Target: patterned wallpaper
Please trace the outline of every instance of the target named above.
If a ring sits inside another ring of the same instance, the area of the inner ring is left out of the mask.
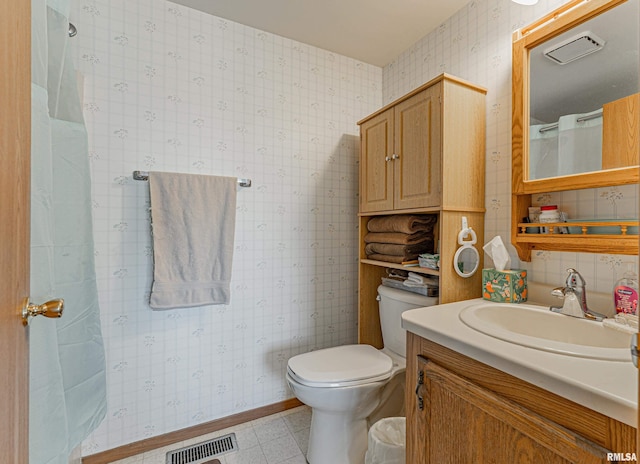
[[[448,72],[487,87],[487,131],[486,238],[499,234],[508,241],[510,218],[511,32],[562,4],[562,0],[541,0],[534,8],[517,5],[508,0],[474,0],[383,69],[160,0],[77,0],[70,16],[80,31],[74,42],[77,65],[85,77],[84,102],[91,149],[97,270],[108,366],[109,413],[103,423],[82,446],[86,455],[292,397],[283,380],[287,358],[303,351],[352,342],[356,340],[357,242],[357,120],[441,73]],[[253,188],[239,189],[231,305],[153,312],[147,305],[152,274],[148,186],[130,178],[135,169],[226,175],[252,178]],[[581,270],[591,289],[608,292],[631,258],[622,256],[540,252],[527,265],[532,279],[557,285],[564,280],[566,266]],[[561,193],[551,197],[573,216],[637,215],[637,186]]]
[[[507,244],[510,236],[511,142],[511,48],[513,31],[527,25],[563,4],[567,0],[540,0],[536,6],[522,6],[507,0],[472,0],[457,13],[386,66],[383,70],[383,103],[388,103],[442,72],[446,72],[487,87],[486,197],[485,237],[487,241],[499,234]],[[529,279],[558,286],[566,279],[566,268],[573,267],[580,271],[592,291],[611,293],[615,281],[620,278],[626,269],[625,262],[632,262],[638,265],[638,258],[632,256],[550,252],[533,252],[532,262],[520,264],[529,271]],[[572,218],[638,218],[638,185],[576,191],[534,197],[534,204],[556,204]],[[513,249],[514,259],[518,257]]]
[[[83,444],[84,456],[293,397],[285,383],[286,361],[297,353],[356,341],[357,267],[357,196],[358,120],[381,107],[382,69],[161,0],[77,0],[70,17],[80,32],[73,41],[77,65],[84,78],[84,111],[90,139],[97,270],[108,371],[108,411],[106,420]],[[230,305],[154,312],[147,305],[152,277],[148,184],[132,180],[132,170],[158,170],[252,178],[253,187],[239,189]]]

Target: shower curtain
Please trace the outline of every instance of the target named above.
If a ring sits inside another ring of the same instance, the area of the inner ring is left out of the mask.
[[[37,317],[30,321],[30,441],[29,452],[31,464],[67,464],[69,455],[98,425],[106,413],[105,357],[100,324],[94,263],[87,136],[83,120],[74,67],[69,52],[68,22],[69,0],[32,0],[32,136],[31,297],[37,303],[61,296],[65,301],[63,318],[53,320]]]
[[[536,179],[558,176],[558,128],[549,128],[548,125],[534,125],[530,127],[530,170],[529,179]]]
[[[602,124],[601,109],[588,113],[567,115],[559,118],[558,161],[558,175],[564,175],[602,170]]]
[[[601,170],[602,162],[602,124],[601,109],[592,112],[580,114],[571,114],[560,117],[557,124],[530,125],[530,179],[537,179],[581,173]]]

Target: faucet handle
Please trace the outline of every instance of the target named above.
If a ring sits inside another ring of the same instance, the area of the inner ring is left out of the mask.
[[[550,292],[552,296],[559,298],[564,298],[565,294],[565,287],[559,287],[555,288]]]
[[[568,288],[585,287],[586,283],[584,279],[580,273],[576,269],[572,268],[568,268],[567,271],[569,274],[566,280],[566,287]]]

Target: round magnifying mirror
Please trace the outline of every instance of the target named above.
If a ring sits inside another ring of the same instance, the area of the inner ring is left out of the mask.
[[[471,245],[464,245],[457,250],[454,256],[454,268],[457,274],[462,277],[465,278],[471,277],[477,271],[480,260],[479,254],[476,248]]]

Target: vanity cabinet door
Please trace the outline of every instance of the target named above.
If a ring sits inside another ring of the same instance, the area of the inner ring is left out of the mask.
[[[422,356],[417,356],[417,380],[415,394],[416,399],[410,403],[417,408],[408,417],[408,450],[407,463],[475,463],[568,463],[583,464],[607,462],[608,450],[509,400],[479,386],[453,373]]]

